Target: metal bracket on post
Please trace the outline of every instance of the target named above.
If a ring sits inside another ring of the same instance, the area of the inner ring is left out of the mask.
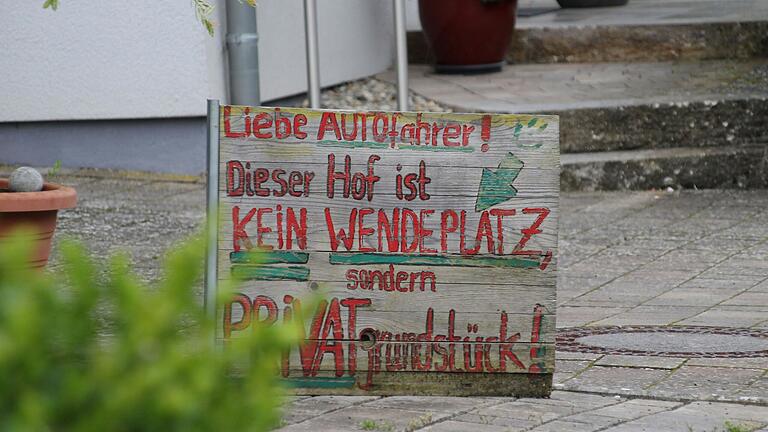
[[[208,100],[207,111],[207,119],[208,123],[207,132],[207,210],[206,237],[206,255],[204,304],[206,315],[215,322],[217,310],[217,290],[218,278],[217,271],[218,229],[219,204],[218,199],[219,180],[218,176],[219,166],[219,100]]]
[[[305,35],[308,89],[309,104],[311,108],[320,108],[321,103],[320,98],[320,80],[317,27],[317,13],[316,0],[304,0]]]
[[[393,0],[396,48],[397,93],[398,111],[408,111],[409,107],[408,76],[408,60],[405,23],[406,21],[404,0]]]

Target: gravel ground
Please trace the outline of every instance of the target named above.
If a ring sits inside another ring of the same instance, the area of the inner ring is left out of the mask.
[[[321,92],[322,107],[329,109],[377,110],[390,111],[397,110],[396,89],[395,85],[373,78],[365,78],[325,89]],[[409,107],[411,111],[451,112],[451,109],[434,101],[410,92]],[[310,106],[306,97],[300,105],[304,107]]]

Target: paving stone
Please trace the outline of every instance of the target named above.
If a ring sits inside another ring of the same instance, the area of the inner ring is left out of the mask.
[[[300,431],[315,432],[319,430],[326,431],[360,431],[362,421],[373,421],[378,425],[381,432],[388,430],[397,431],[408,429],[414,429],[425,426],[430,423],[448,417],[446,413],[425,413],[421,411],[415,411],[376,407],[368,407],[360,405],[341,409],[311,420],[286,426],[279,430],[289,432],[296,432]]]
[[[356,404],[359,404],[377,399],[377,397],[357,396],[315,396],[317,397],[304,398],[291,401],[285,405],[284,414],[283,418],[288,424],[296,423]]]
[[[681,397],[686,399],[715,400],[738,400],[738,391],[754,382],[763,374],[763,370],[747,369],[723,369],[693,366],[683,366],[675,371],[668,377],[650,389],[648,394],[660,397]]]
[[[625,349],[637,351],[687,353],[693,354],[706,353],[729,352],[746,353],[753,352],[768,351],[768,339],[761,338],[749,335],[740,335],[686,331],[660,331],[655,329],[646,331],[617,332],[589,335],[577,338],[576,342],[583,345],[612,349]]]
[[[759,378],[748,386],[741,389],[737,392],[739,400],[759,403],[764,404],[768,404],[768,371]]]
[[[590,361],[580,360],[566,360],[556,359],[555,370],[561,373],[567,373],[572,374],[583,370],[588,367],[591,363]]]
[[[668,325],[679,322],[696,315],[705,311],[706,307],[680,306],[638,306],[626,312],[595,322],[594,325]]]
[[[722,307],[715,307],[680,321],[679,324],[684,325],[718,326],[733,327],[750,327],[764,321],[766,316],[766,312],[759,310],[750,310],[746,308],[738,309],[729,309]]]
[[[754,358],[690,358],[685,365],[692,366],[718,367],[731,368],[758,369],[768,369],[768,357],[758,357]]]
[[[585,414],[566,417],[566,420],[573,421],[582,421],[582,415],[591,415],[612,418],[618,420],[612,424],[622,421],[634,419],[670,410],[682,405],[682,403],[674,402],[667,402],[663,404],[657,404],[639,403],[632,400],[591,411]]]
[[[599,430],[601,427],[597,425],[593,425],[584,423],[556,420],[558,421],[553,421],[529,430],[533,432],[560,432],[564,431],[583,432],[590,432]]]
[[[690,288],[713,289],[730,292],[733,296],[738,293],[755,287],[754,281],[749,280],[743,281],[745,280],[712,279],[701,277],[697,277],[693,279],[680,284],[678,288],[684,288],[686,289]]]
[[[749,290],[752,292],[761,292],[763,293],[768,292],[768,280],[766,280],[756,285]]]
[[[447,413],[463,411],[476,407],[480,407],[493,402],[491,399],[483,398],[461,397],[431,397],[427,398],[415,396],[393,396],[379,399],[366,403],[362,406],[369,407],[377,407],[429,412],[443,412]]]
[[[520,431],[527,430],[539,424],[539,422],[532,420],[527,420],[507,417],[503,415],[498,416],[493,414],[487,414],[467,413],[455,417],[452,420],[466,424],[476,424],[486,426],[500,427],[505,430],[516,431]],[[472,430],[471,428],[466,430]]]
[[[598,359],[604,355],[600,354],[585,352],[584,353],[580,352],[556,351],[556,361],[565,360],[583,360],[592,361]]]
[[[506,426],[500,426],[478,423],[472,423],[454,420],[447,420],[419,430],[434,432],[464,432],[468,431],[479,432],[511,432],[524,431],[525,427],[517,428]]]
[[[733,404],[719,403],[694,402],[676,409],[640,418],[606,429],[611,432],[668,431],[676,432],[705,431],[714,431],[723,430],[726,420],[750,428],[747,430],[756,429],[762,426],[763,407],[753,407]],[[754,408],[753,412],[748,412],[749,408]]]
[[[671,410],[672,409],[684,405],[684,402],[670,401],[651,399],[630,399],[625,403],[635,405],[655,407],[663,408]]]
[[[475,414],[481,416],[491,416],[501,418],[523,420],[532,424],[539,424],[578,412],[579,408],[571,405],[561,404],[542,404],[538,399],[525,399],[505,403],[486,408],[482,408],[475,410],[467,414]]]
[[[661,357],[641,356],[616,355],[606,355],[594,364],[601,366],[612,366],[635,367],[665,369],[673,369],[681,365],[686,360],[683,358]]]
[[[645,388],[660,381],[666,377],[669,371],[657,369],[617,367],[594,366],[576,377],[564,383],[566,389],[573,390],[597,392],[620,395],[645,395]]]
[[[566,417],[561,420],[560,423],[566,422],[586,425],[594,430],[598,430],[621,423],[626,420],[614,416],[606,416],[598,414],[594,412],[587,412]],[[578,426],[576,430],[581,430]],[[564,431],[568,429],[560,429]]]
[[[539,400],[539,403],[547,405],[563,405],[576,408],[580,411],[585,411],[594,409],[619,403],[625,400],[621,397],[607,396],[584,393],[557,391],[553,391],[550,398],[551,399]],[[531,400],[529,399],[519,399],[522,401]]]
[[[594,306],[590,307],[582,306],[577,307],[563,306],[558,309],[556,320],[558,328],[565,327],[581,326],[593,322],[599,321],[613,315],[628,311],[630,307],[606,307]]]
[[[768,307],[768,292],[753,292],[749,291],[740,294],[721,303],[724,305],[731,305],[754,306],[764,306]]]
[[[675,288],[648,300],[643,304],[653,306],[700,306],[711,307],[733,296],[733,292],[722,292],[715,289],[693,288]]]

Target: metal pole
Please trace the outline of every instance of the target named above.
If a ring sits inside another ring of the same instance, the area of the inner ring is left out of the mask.
[[[319,60],[318,47],[317,24],[317,15],[316,0],[304,0],[305,35],[308,88],[309,103],[311,108],[320,108],[321,103],[320,98],[320,83]]]
[[[258,42],[256,15],[256,10],[245,2],[237,0],[227,0],[226,6],[227,26],[226,44],[228,53],[229,71],[229,104],[248,105],[256,106],[260,105]]]
[[[206,315],[214,322],[216,321],[217,303],[217,286],[218,282],[217,273],[218,228],[218,217],[219,205],[218,198],[219,180],[218,176],[219,168],[219,100],[208,100],[207,111],[208,120],[207,137],[207,209],[205,285],[204,302]]]
[[[406,22],[404,0],[393,0],[396,46],[397,89],[398,111],[408,111],[409,107],[408,88],[408,61],[405,24]]]

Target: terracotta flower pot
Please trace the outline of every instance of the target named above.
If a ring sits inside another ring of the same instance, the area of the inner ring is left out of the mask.
[[[419,11],[422,27],[428,43],[436,58],[435,70],[439,73],[473,73],[499,71],[504,63],[504,59],[514,30],[517,4],[517,0],[502,0],[490,2],[484,2],[480,0],[419,0]]]
[[[52,238],[56,227],[58,209],[75,207],[77,199],[76,191],[72,188],[50,183],[45,183],[42,191],[36,192],[8,192],[8,179],[0,179],[0,244],[6,241],[14,230],[21,227],[31,230],[28,241],[35,242],[34,255],[30,258],[29,266],[35,268],[44,268],[50,255]]]

